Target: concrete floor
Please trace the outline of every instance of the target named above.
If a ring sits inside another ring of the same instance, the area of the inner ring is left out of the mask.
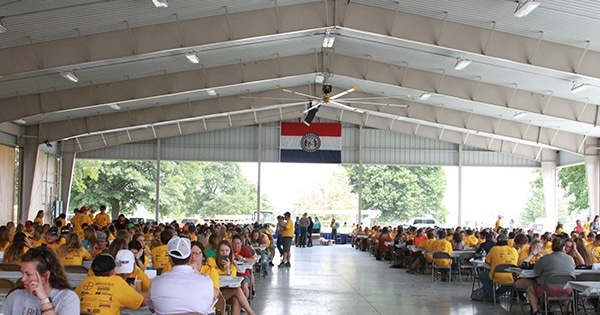
[[[404,269],[390,269],[388,261],[377,261],[366,252],[361,252],[348,245],[322,246],[316,245],[311,248],[292,248],[291,268],[270,267],[269,274],[266,278],[256,279],[257,294],[253,302],[253,309],[260,315],[319,315],[324,314],[341,315],[348,314],[357,315],[382,314],[435,315],[474,314],[488,315],[522,313],[518,307],[513,307],[513,311],[509,313],[506,300],[495,306],[491,303],[476,302],[469,299],[472,281],[444,283],[431,281],[431,275],[415,274],[407,274]],[[278,253],[274,263],[279,262]]]

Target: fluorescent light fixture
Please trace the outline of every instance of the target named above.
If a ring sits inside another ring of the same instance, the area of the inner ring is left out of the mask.
[[[468,66],[470,65],[472,61],[467,59],[457,59],[457,61],[454,67],[454,69],[458,71],[463,70]]]
[[[22,125],[26,124],[26,121],[23,119],[19,119],[12,122],[16,124]]]
[[[319,84],[324,82],[325,78],[323,75],[319,74],[317,75],[316,75],[315,79],[315,83],[319,83]]]
[[[534,0],[527,0],[523,3],[519,3],[515,12],[514,11],[514,16],[517,17],[525,17],[538,7],[541,3]]]
[[[208,91],[207,89],[207,94],[211,96],[215,96],[216,95],[216,91],[213,89],[209,89]]]
[[[79,79],[75,74],[74,72],[69,71],[65,71],[61,73],[61,77],[62,76],[67,79],[73,82],[77,83],[79,80]]]
[[[519,119],[524,117],[529,114],[525,112],[520,111],[522,112],[516,112],[513,117],[513,119]]]
[[[121,106],[119,104],[115,103],[109,105],[112,109],[116,110],[120,110],[121,108]]]
[[[573,86],[571,90],[571,93],[578,93],[583,91],[589,88],[590,86],[590,85],[586,83],[579,84],[578,85],[576,81],[575,83],[574,81]]]
[[[322,47],[325,48],[332,48],[334,44],[335,38],[334,36],[325,36],[323,40]]]
[[[158,8],[167,8],[169,5],[167,0],[152,0],[153,4]]]
[[[2,23],[0,19],[0,33],[4,33],[8,30],[7,29]]]
[[[199,57],[197,56],[195,52],[190,52],[192,53],[188,53],[185,55],[186,57],[191,63],[198,64],[200,61]]]
[[[433,95],[430,93],[422,93],[419,98],[421,100],[427,100]]]

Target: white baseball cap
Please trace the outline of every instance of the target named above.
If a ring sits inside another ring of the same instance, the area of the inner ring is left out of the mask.
[[[122,249],[117,252],[115,259],[115,274],[128,274],[133,272],[134,268],[135,259],[134,255],[130,250]]]
[[[179,259],[185,259],[189,257],[191,253],[191,244],[189,239],[185,238],[181,238],[177,236],[173,236],[169,241],[167,245],[167,250],[170,256]]]

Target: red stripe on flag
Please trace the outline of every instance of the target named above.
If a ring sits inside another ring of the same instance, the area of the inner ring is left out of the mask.
[[[321,137],[341,137],[342,126],[338,123],[313,123],[309,126],[301,122],[298,123],[294,122],[281,122],[281,136],[303,136],[309,133],[313,133]]]

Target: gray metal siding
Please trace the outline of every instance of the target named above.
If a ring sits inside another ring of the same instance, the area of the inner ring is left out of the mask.
[[[16,146],[17,144],[17,136],[13,135],[3,132],[0,131],[0,142],[1,144],[5,144],[11,146]]]
[[[258,158],[258,125],[248,127],[234,128],[177,137],[164,138],[161,142],[161,160],[204,161],[255,162]],[[363,164],[399,165],[459,165],[459,145],[391,131],[363,128]],[[152,160],[156,158],[156,140],[109,147],[80,153],[77,158],[98,159]],[[539,167],[540,163],[505,154],[470,147],[463,147],[463,166],[500,166],[523,167]],[[359,164],[359,155],[360,129],[358,125],[342,124],[342,164]],[[262,162],[279,162],[279,147],[280,123],[263,124],[262,133]],[[576,157],[564,155],[564,159],[574,160]]]

